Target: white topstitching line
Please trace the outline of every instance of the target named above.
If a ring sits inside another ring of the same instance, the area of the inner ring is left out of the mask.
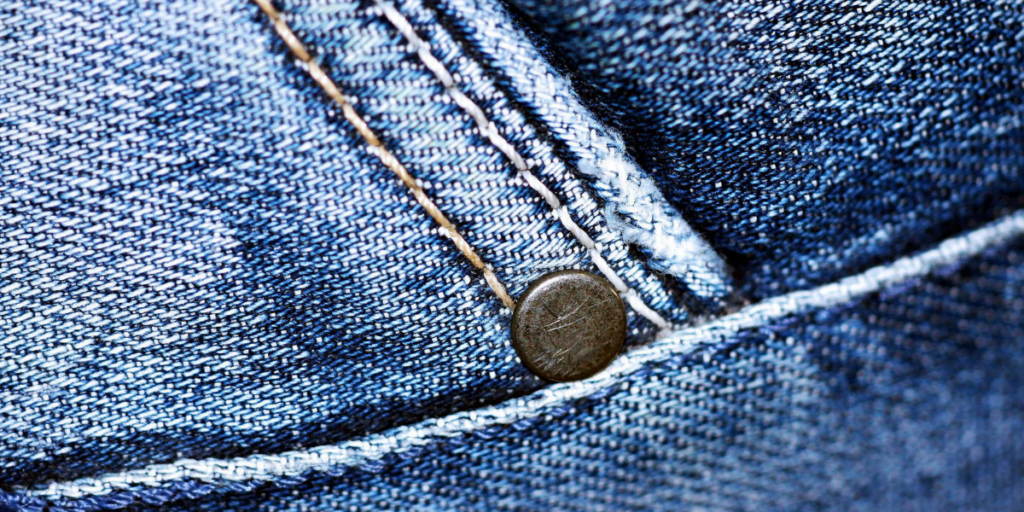
[[[270,0],[253,0],[271,21],[275,30],[291,51],[305,67],[310,76],[335,103],[341,110],[343,116],[369,146],[369,152],[380,158],[381,162],[398,177],[429,216],[441,226],[443,232],[470,263],[481,271],[487,284],[507,308],[514,309],[515,302],[497,277],[492,266],[485,262],[422,188],[421,184],[388,149],[360,115],[356,111],[337,85],[324,71],[282,17],[280,12],[275,9]]]
[[[517,95],[517,100],[532,112],[559,141],[574,162],[576,172],[590,177],[592,193],[604,200],[603,216],[610,231],[616,233],[623,242],[636,246],[648,254],[646,264],[653,269],[678,277],[694,295],[716,310],[724,307],[736,297],[726,263],[665,199],[656,183],[628,157],[622,140],[607,129],[578,99],[571,84],[557,72],[520,30],[499,2],[482,2],[474,0],[449,0],[434,6],[467,28],[467,43],[482,53],[481,58],[500,69]],[[410,9],[427,9],[420,0],[405,0]]]
[[[395,28],[404,36],[420,59],[442,84],[447,94],[465,111],[474,119],[481,133],[510,160],[530,187],[540,195],[556,215],[561,223],[586,249],[600,271],[619,292],[635,311],[653,323],[660,329],[669,329],[671,324],[645,304],[641,298],[620,278],[603,257],[593,240],[571,217],[567,209],[550,189],[533,174],[525,160],[509,142],[502,136],[494,123],[488,119],[482,109],[458,88],[451,74],[440,61],[433,56],[428,43],[422,40],[406,18],[391,4],[382,0],[375,0],[375,5],[382,9],[384,15]]]
[[[531,395],[473,411],[462,412],[342,443],[271,455],[255,455],[230,459],[183,460],[94,477],[18,490],[23,494],[51,499],[96,496],[139,487],[152,487],[184,479],[192,479],[216,484],[237,481],[259,481],[340,467],[357,465],[435,442],[487,428],[535,418],[570,401],[587,397],[618,384],[622,378],[648,365],[722,341],[742,330],[760,327],[780,318],[816,309],[837,306],[890,286],[924,276],[934,270],[955,264],[1011,239],[1024,235],[1024,209],[976,230],[948,240],[931,249],[829,284],[772,298],[704,324],[677,330],[648,345],[624,354],[603,372],[587,380],[553,385]]]

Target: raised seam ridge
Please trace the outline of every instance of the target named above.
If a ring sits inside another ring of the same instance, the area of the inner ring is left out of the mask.
[[[305,66],[308,73],[323,90],[342,110],[343,116],[357,131],[370,147],[370,152],[378,156],[384,165],[398,176],[400,180],[410,191],[426,213],[440,225],[442,230],[471,264],[483,273],[486,283],[507,308],[514,309],[515,303],[489,264],[485,263],[454,225],[427,195],[419,183],[404,166],[388,149],[356,111],[333,80],[326,74],[269,0],[253,0],[271,21],[275,30],[288,47]]]
[[[411,24],[392,4],[383,0],[374,0],[375,5],[382,10],[385,17],[405,38],[417,56],[442,84],[447,95],[475,121],[481,135],[506,156],[529,186],[544,199],[560,222],[584,247],[599,270],[636,312],[654,324],[660,329],[670,329],[672,325],[647,305],[631,287],[611,268],[590,236],[572,218],[567,208],[549,188],[533,174],[525,160],[500,132],[495,124],[489,120],[481,108],[458,88],[451,73],[431,52],[429,44],[420,38]]]
[[[227,486],[244,481],[266,481],[281,477],[297,477],[305,473],[352,466],[380,459],[386,455],[402,453],[444,439],[460,436],[484,429],[532,419],[574,400],[600,395],[628,376],[647,366],[723,341],[741,331],[766,325],[771,321],[816,309],[838,306],[891,286],[924,276],[939,268],[955,265],[988,249],[1024,235],[1024,210],[1019,210],[973,231],[948,239],[931,249],[813,289],[794,292],[768,299],[701,325],[676,330],[653,343],[622,355],[604,371],[587,380],[554,385],[530,395],[478,410],[460,412],[343,443],[269,455],[258,454],[230,459],[184,460],[71,481],[17,489],[19,495],[43,500],[68,499],[102,496],[116,492],[156,487],[187,479],[208,483],[214,486]]]

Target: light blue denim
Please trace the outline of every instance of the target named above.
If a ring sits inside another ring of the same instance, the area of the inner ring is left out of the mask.
[[[8,298],[3,308],[6,415],[0,480],[23,484],[107,472],[143,462],[273,451],[365,434],[390,426],[528,393],[544,385],[519,364],[508,341],[507,316],[478,273],[462,257],[293,61],[254,6],[243,2],[110,2],[31,3],[14,9],[3,49],[3,176],[5,215],[2,289]],[[593,269],[586,254],[494,148],[484,143],[460,109],[438,97],[442,87],[405,50],[400,36],[381,18],[351,5],[332,13],[361,31],[319,48],[325,65],[403,162],[429,186],[433,197],[516,296],[545,272],[569,268]],[[536,137],[516,111],[495,100],[485,105],[492,119],[532,158],[551,161],[538,170],[562,195],[580,223],[610,248],[606,257],[655,309],[679,322],[689,317],[675,290],[631,256],[603,224],[593,200],[544,144],[521,144]],[[479,68],[455,68],[487,97],[495,95]],[[634,344],[652,335],[652,327],[636,317],[630,325]],[[40,38],[31,27],[56,35]]]
[[[509,311],[325,94],[255,5],[242,1],[18,0],[0,7],[0,452],[0,509],[25,510],[912,510],[1014,510],[1022,503],[1024,475],[1024,256],[1020,244],[1024,203],[1024,7],[1014,2],[936,5],[830,2],[531,2],[401,1],[392,4],[458,84],[593,240],[610,268],[605,271],[451,94],[375,2],[285,0],[275,5],[335,84],[516,298],[540,275],[567,268],[614,274],[671,327],[661,329],[631,307],[627,351],[608,375],[577,385],[550,385],[523,368],[508,340]],[[310,465],[278,467],[282,458]]]

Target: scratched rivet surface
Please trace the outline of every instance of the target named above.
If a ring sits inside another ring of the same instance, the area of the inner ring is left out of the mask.
[[[579,380],[593,375],[608,365],[622,349],[626,333],[626,312],[622,299],[608,281],[596,275],[579,271],[571,270],[547,274],[533,283],[520,298],[512,318],[512,337],[513,345],[523,363],[536,374],[545,379],[558,382]]]

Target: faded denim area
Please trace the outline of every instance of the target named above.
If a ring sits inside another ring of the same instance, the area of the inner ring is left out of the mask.
[[[1024,245],[1012,249],[1000,248],[969,264],[838,309],[819,312],[749,332],[715,348],[652,367],[633,376],[601,399],[580,401],[535,421],[478,432],[335,475],[313,475],[281,485],[264,485],[247,494],[212,495],[174,507],[161,506],[152,510],[348,510],[483,511],[508,510],[584,511],[605,510],[852,510],[857,511],[1018,510],[1024,497],[1024,275]]]
[[[350,0],[306,1],[281,1],[280,6],[290,27],[307,43],[341,89],[358,100],[357,109],[388,147],[417,176],[428,183],[430,195],[504,281],[509,281],[510,293],[516,297],[531,282],[550,271],[566,268],[582,268],[597,273],[582,245],[556,220],[539,195],[517,176],[516,169],[480,131],[470,115],[455,104],[442,85],[391,23],[372,4]],[[457,88],[468,96],[527,161],[533,171],[554,192],[580,226],[601,246],[614,271],[639,293],[647,305],[673,321],[686,321],[690,313],[679,304],[686,298],[630,254],[629,249],[605,224],[596,200],[553,151],[471,56],[467,55],[440,24],[434,12],[415,0],[393,3],[455,80]],[[632,321],[634,340],[652,332],[638,317]]]
[[[298,66],[255,6],[243,1],[6,2],[0,14],[0,259],[0,482],[7,487],[66,479],[186,458],[271,453],[331,442],[520,395],[544,385],[519,364],[507,338],[508,316],[485,283]],[[363,4],[340,2],[314,9],[288,4],[294,23],[368,120],[516,295],[541,274],[566,267],[594,270],[585,251],[499,153],[477,135],[469,117],[451,102],[391,27]],[[593,199],[507,105],[483,74],[440,34],[426,29],[439,55],[452,62],[460,82],[559,192],[579,224],[590,230],[613,268],[657,311],[680,322],[687,317],[669,290],[604,229]],[[636,316],[631,321],[631,343],[641,342],[653,329]],[[412,12],[418,23],[430,14]]]
[[[951,2],[907,2],[804,0],[792,1],[509,0],[548,48],[548,55],[569,75],[582,98],[602,120],[621,133],[632,157],[659,182],[665,195],[731,264],[750,299],[758,299],[832,280],[950,236],[968,224],[996,217],[1001,209],[1019,207],[1024,187],[1024,4],[1015,1]]]
[[[585,400],[559,398],[520,364],[508,342],[508,314],[477,272],[326,98],[255,6],[244,0],[18,0],[0,5],[0,414],[0,509],[345,510],[1004,510],[1020,508],[1024,492],[1024,246],[995,249],[974,261],[843,306],[692,345],[681,341],[676,356],[617,374],[617,385]],[[597,242],[612,268],[654,310],[681,325],[707,320],[708,310],[687,311],[682,305],[730,308],[728,279],[701,287],[700,278],[718,268],[683,256],[706,248],[674,211],[655,216],[675,235],[642,240],[659,222],[609,221],[639,203],[615,183],[661,185],[654,204],[673,203],[726,255],[751,300],[841,278],[943,240],[1023,204],[1024,7],[1016,3],[928,4],[802,0],[784,6],[762,2],[517,2],[518,14],[596,115],[621,133],[630,154],[608,142],[599,120],[579,111],[496,2],[395,2],[452,77]],[[515,295],[551,269],[594,268],[590,256],[453,99],[373,1],[283,0],[275,5],[361,114]],[[524,404],[537,414],[509,426],[443,431],[422,444],[387,445],[383,459],[322,466],[323,473],[271,472],[271,456],[343,443],[367,444],[368,434],[477,415],[491,403],[502,413]],[[149,464],[191,459],[200,470],[164,476]],[[653,326],[632,314],[631,347],[653,339]],[[257,470],[236,478],[234,456]],[[606,162],[615,163],[616,179],[597,178]],[[146,477],[125,483],[125,470],[142,469]],[[228,468],[215,479],[200,472]]]

